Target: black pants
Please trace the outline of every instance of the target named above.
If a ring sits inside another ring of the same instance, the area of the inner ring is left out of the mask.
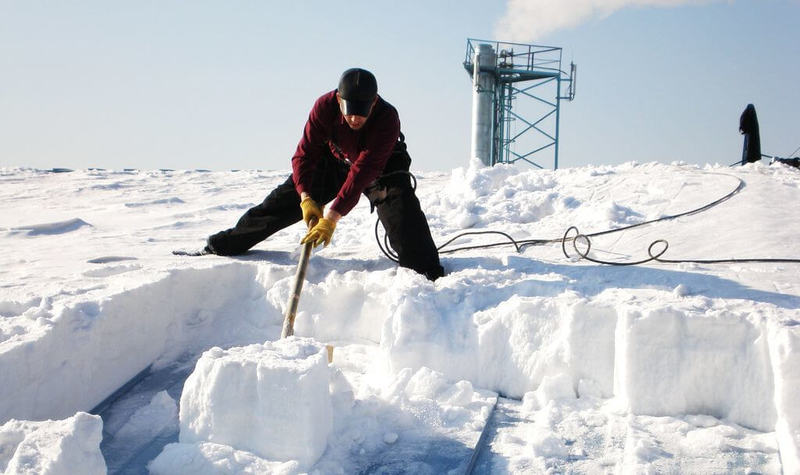
[[[380,199],[369,193],[380,220],[386,230],[389,242],[399,258],[399,265],[415,270],[433,281],[444,274],[435,244],[432,239],[427,221],[407,175],[396,175],[379,183],[386,193],[380,193]],[[208,250],[219,255],[239,255],[278,231],[302,220],[299,195],[295,189],[291,175],[286,181],[277,187],[258,205],[250,209],[240,218],[235,227],[217,233],[208,237]],[[310,195],[317,203],[324,204],[333,200],[347,177],[350,166],[328,154],[322,158],[315,171]],[[398,154],[393,154],[384,172],[407,169],[411,159],[404,159]]]

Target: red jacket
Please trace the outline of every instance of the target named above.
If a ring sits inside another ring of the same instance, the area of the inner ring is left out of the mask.
[[[292,158],[293,180],[298,193],[306,192],[310,193],[314,171],[321,157],[329,150],[335,157],[350,162],[350,169],[347,177],[330,208],[345,216],[357,203],[364,189],[381,174],[400,134],[400,125],[398,113],[393,106],[379,97],[368,120],[360,130],[351,129],[340,112],[335,90],[322,95],[315,103],[309,115],[302,137]]]

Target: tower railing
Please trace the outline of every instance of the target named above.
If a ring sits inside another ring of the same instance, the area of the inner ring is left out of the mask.
[[[485,127],[475,131],[475,117],[473,117],[473,133],[490,133],[489,157],[478,157],[487,164],[525,162],[540,168],[545,168],[532,157],[553,148],[553,168],[558,169],[560,105],[562,99],[573,100],[575,96],[576,66],[571,62],[569,71],[562,70],[562,48],[558,47],[517,43],[468,39],[464,63],[465,68],[473,78],[476,93],[492,94],[491,118],[491,129],[487,132]],[[487,50],[487,44],[492,50],[492,59],[487,63],[484,58],[476,67],[475,55]],[[562,83],[567,84],[566,95],[562,95]],[[484,80],[478,81],[475,74],[482,76]],[[485,147],[478,153],[484,154]]]

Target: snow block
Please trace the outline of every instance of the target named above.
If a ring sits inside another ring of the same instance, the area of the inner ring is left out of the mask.
[[[384,326],[381,344],[387,355],[392,369],[429,367],[444,374],[451,380],[464,379],[512,398],[519,398],[538,387],[546,377],[565,375],[570,378],[574,395],[613,396],[615,333],[618,318],[615,307],[605,303],[589,301],[572,292],[566,292],[554,297],[531,297],[511,295],[494,306],[470,313],[463,308],[487,306],[487,301],[456,304],[443,290],[437,295],[426,295],[405,298]]]
[[[732,421],[746,427],[768,432],[774,430],[777,417],[774,402],[773,378],[765,325],[750,320],[747,316],[728,311],[723,311],[706,314],[665,306],[648,309],[630,307],[621,309],[616,338],[615,394],[627,409],[636,415],[673,416],[684,414],[705,414]]]
[[[21,421],[13,419],[0,426],[0,472],[7,474],[23,474],[61,475],[82,474],[89,475],[106,473],[106,465],[100,449],[100,443],[102,439],[102,419],[98,416],[80,412],[68,419],[56,421]]]
[[[224,350],[215,347],[205,352],[199,360],[194,371],[186,381],[180,403],[180,443],[212,442],[247,451],[270,461],[297,461],[302,470],[311,467],[325,450],[333,425],[333,411],[329,386],[330,376],[325,345],[308,338],[291,337],[286,339]]]
[[[800,407],[797,403],[798,394],[800,394],[800,327],[795,320],[788,325],[774,324],[770,334],[770,345],[775,378],[775,399],[778,415],[776,430],[784,474],[800,474]]]

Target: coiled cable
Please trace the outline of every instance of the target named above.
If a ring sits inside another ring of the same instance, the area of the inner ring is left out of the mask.
[[[506,232],[493,230],[467,231],[458,234],[436,248],[440,254],[448,254],[466,250],[485,249],[508,245],[513,245],[519,254],[528,246],[560,243],[564,256],[572,260],[577,254],[578,260],[585,259],[594,263],[618,266],[638,265],[653,261],[664,263],[697,263],[701,264],[746,263],[760,262],[765,263],[800,263],[800,258],[745,258],[723,259],[666,259],[662,257],[670,247],[667,239],[656,239],[647,248],[648,258],[631,262],[608,261],[589,256],[592,247],[590,238],[624,231],[639,227],[701,213],[730,199],[744,189],[746,183],[741,179],[732,175],[720,173],[709,173],[733,178],[737,180],[736,186],[728,193],[713,201],[691,210],[630,225],[582,235],[576,226],[570,226],[561,238],[516,240]],[[464,237],[474,235],[491,235],[489,234],[501,235],[506,240],[487,244],[471,245],[448,249],[452,243]],[[388,235],[384,235],[382,244],[379,234],[380,219],[375,223],[375,236],[379,247],[386,257],[395,262],[400,262],[388,240]],[[413,180],[413,189],[416,190],[416,178],[409,171],[394,172],[395,173],[407,173]],[[567,242],[571,242],[575,254],[571,255],[567,249]],[[578,245],[582,245],[586,248],[581,250]]]

